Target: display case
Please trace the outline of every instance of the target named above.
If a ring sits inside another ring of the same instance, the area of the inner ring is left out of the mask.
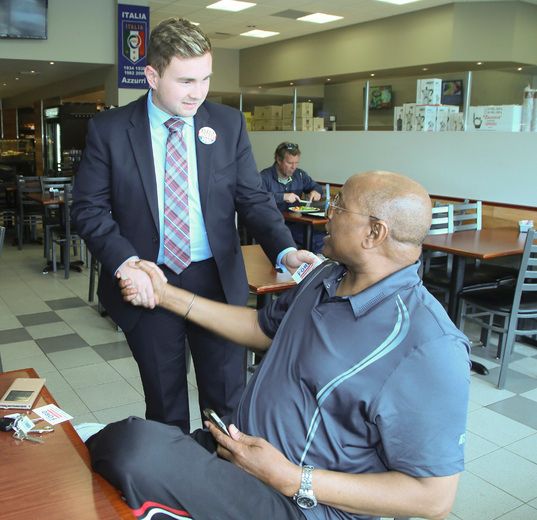
[[[9,140],[0,140],[0,164],[6,167],[12,168],[16,174],[25,175],[33,175],[35,168],[35,161],[34,144],[33,140],[27,139],[15,139]]]

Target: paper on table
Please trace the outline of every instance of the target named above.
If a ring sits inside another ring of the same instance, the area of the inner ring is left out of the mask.
[[[52,425],[58,424],[65,421],[73,419],[73,417],[68,414],[55,405],[53,404],[49,404],[35,409],[32,411],[47,422]]]

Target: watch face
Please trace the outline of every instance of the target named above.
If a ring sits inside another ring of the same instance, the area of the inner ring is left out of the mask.
[[[316,506],[317,505],[317,501],[314,497],[307,495],[301,495],[297,497],[296,501],[299,506],[300,507],[304,509],[310,509]]]

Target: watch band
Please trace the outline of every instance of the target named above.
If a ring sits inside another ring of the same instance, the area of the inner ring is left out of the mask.
[[[302,467],[302,469],[300,488],[297,493],[293,497],[293,499],[300,508],[305,509],[311,509],[317,505],[317,500],[312,488],[312,475],[314,467],[310,465],[306,465]]]

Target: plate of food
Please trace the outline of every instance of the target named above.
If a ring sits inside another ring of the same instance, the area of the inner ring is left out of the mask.
[[[310,213],[319,212],[319,208],[311,206],[294,206],[289,208],[289,211],[297,213]]]

